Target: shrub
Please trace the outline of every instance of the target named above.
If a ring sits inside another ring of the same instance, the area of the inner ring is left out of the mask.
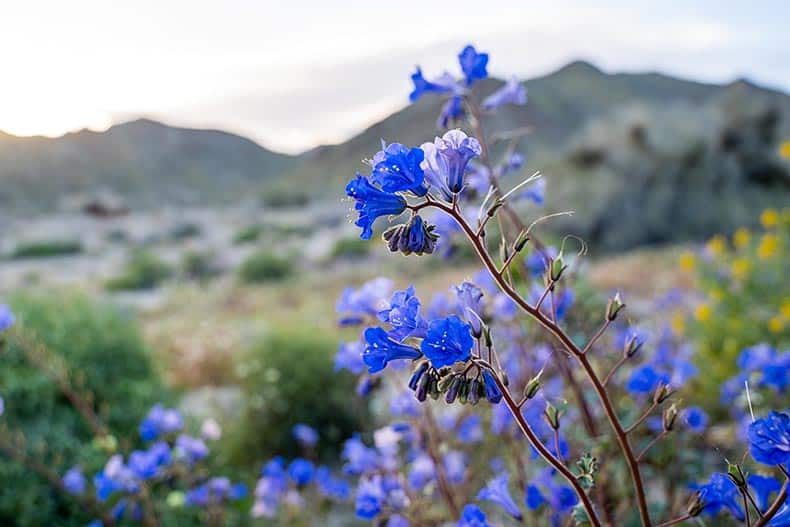
[[[92,394],[96,409],[109,428],[123,436],[136,437],[137,423],[152,403],[169,397],[153,367],[136,322],[126,314],[114,308],[91,302],[82,297],[50,295],[13,297],[9,300],[19,321],[15,331],[8,335],[5,350],[0,356],[0,384],[6,408],[3,420],[10,428],[24,432],[27,451],[60,475],[76,463],[94,466],[103,454],[90,446],[91,432],[51,379],[40,369],[30,364],[23,350],[32,342],[43,343],[52,364],[63,361],[79,391]],[[54,492],[48,484],[16,463],[0,455],[0,481],[14,484],[14,493],[0,492],[0,524],[24,526],[53,525],[84,525],[70,500]]]
[[[149,252],[136,252],[129,260],[120,275],[107,281],[106,288],[111,291],[151,289],[155,288],[161,284],[164,280],[171,276],[172,271],[168,265]]]
[[[278,256],[267,251],[259,251],[254,253],[244,261],[239,269],[239,276],[242,282],[247,283],[260,283],[281,280],[292,274],[293,270],[292,263],[287,259]]]
[[[274,208],[298,207],[307,205],[310,201],[310,195],[304,191],[294,187],[284,185],[282,186],[276,186],[269,189],[263,194],[262,199],[264,205]]]
[[[262,230],[261,225],[250,225],[242,229],[235,234],[232,241],[235,245],[239,245],[256,242],[260,237]]]
[[[334,245],[330,255],[331,259],[348,258],[360,258],[369,254],[372,246],[366,240],[362,240],[355,236],[353,237],[347,237],[339,239]]]
[[[199,225],[192,223],[183,223],[175,226],[169,233],[169,238],[174,241],[180,241],[201,236],[202,230]]]
[[[299,423],[306,423],[318,430],[321,437],[319,454],[333,454],[342,440],[363,427],[367,419],[367,411],[363,400],[355,396],[354,378],[346,372],[334,373],[333,356],[337,348],[337,342],[328,336],[295,329],[280,330],[256,342],[243,356],[236,369],[246,401],[240,428],[231,440],[231,459],[240,464],[263,459],[276,453],[288,456],[298,455],[302,452],[292,437],[292,427]]]
[[[190,280],[205,281],[217,276],[220,272],[214,261],[215,257],[213,253],[205,252],[190,251],[185,253],[182,257],[180,268],[181,268],[181,273],[185,278]]]
[[[83,248],[81,242],[77,240],[49,240],[45,241],[30,242],[18,245],[10,255],[11,259],[21,259],[44,258],[78,254],[82,252]]]

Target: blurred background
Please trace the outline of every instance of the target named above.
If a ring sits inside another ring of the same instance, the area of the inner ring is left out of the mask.
[[[399,289],[414,282],[427,296],[478,271],[470,252],[459,248],[450,260],[391,257],[382,243],[363,243],[349,220],[350,202],[343,199],[345,182],[379,149],[381,140],[416,145],[434,138],[441,100],[429,96],[409,106],[410,75],[418,63],[427,72],[455,71],[454,56],[468,42],[491,54],[488,79],[476,88],[487,95],[515,74],[527,87],[528,103],[488,119],[487,129],[529,128],[519,147],[526,161],[509,186],[540,169],[547,184],[545,208],[525,215],[573,210],[574,216],[546,224],[541,235],[556,242],[564,232],[580,236],[590,245],[583,278],[593,287],[628,291],[639,314],[649,315],[648,300],[679,287],[706,289],[693,253],[703,248],[711,266],[719,256],[726,267],[739,259],[748,273],[767,265],[781,273],[788,271],[786,238],[764,239],[786,219],[790,184],[790,5],[780,1],[728,5],[706,1],[672,5],[665,2],[552,2],[548,5],[519,1],[402,2],[385,9],[371,2],[139,0],[135,2],[8,0],[0,6],[1,95],[0,100],[0,300],[11,305],[23,330],[51,346],[105,406],[103,411],[118,430],[131,430],[154,401],[167,401],[193,417],[221,419],[228,438],[221,460],[243,466],[292,449],[291,426],[304,421],[320,429],[328,450],[375,418],[354,396],[353,378],[334,372],[333,356],[345,334],[336,328],[335,301],[343,289],[381,275],[392,276]],[[58,392],[10,347],[0,369],[0,392],[26,405],[13,411],[32,442],[65,467],[82,434]],[[672,322],[712,349],[736,351],[758,338],[786,344],[790,313],[787,288],[753,293],[770,304],[741,341],[723,342],[715,328],[729,326],[731,313],[708,308],[675,311]],[[21,518],[31,526],[62,505],[16,465],[0,458],[0,481],[23,481],[14,497],[0,492],[0,518]],[[328,394],[316,387],[332,375]],[[305,358],[297,372],[293,356]],[[729,284],[714,284],[719,295]]]

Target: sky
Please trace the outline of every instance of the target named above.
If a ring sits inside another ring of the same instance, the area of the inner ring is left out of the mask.
[[[704,81],[727,82],[744,76],[756,83],[790,92],[790,2],[777,0],[716,2],[590,1],[556,0],[549,2],[492,0],[410,1],[391,2],[319,0],[1,0],[0,5],[0,130],[19,135],[57,135],[87,127],[98,131],[117,123],[143,116],[181,126],[222,129],[250,137],[268,148],[293,154],[318,145],[342,141],[408,103],[409,75],[419,63],[428,77],[457,69],[456,53],[468,42],[490,53],[489,73],[501,77],[513,75],[526,78],[548,73],[575,59],[586,59],[606,71],[656,71]]]

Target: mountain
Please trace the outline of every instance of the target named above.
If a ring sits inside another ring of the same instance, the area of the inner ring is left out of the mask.
[[[251,190],[258,192],[263,181],[278,176],[295,164],[296,158],[270,151],[244,137],[220,131],[177,128],[147,119],[141,119],[114,126],[103,132],[84,130],[55,138],[38,137],[22,138],[0,133],[0,209],[13,208],[37,211],[49,210],[64,198],[74,195],[104,191],[119,195],[132,206],[156,206],[168,203],[210,203],[227,202],[238,198]]]

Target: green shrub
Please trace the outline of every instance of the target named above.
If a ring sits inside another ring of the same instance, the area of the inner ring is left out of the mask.
[[[202,230],[199,225],[192,223],[183,223],[175,226],[169,233],[168,237],[174,241],[181,241],[200,236],[202,234]]]
[[[241,358],[236,369],[246,402],[239,429],[229,436],[232,461],[239,463],[259,461],[274,455],[295,456],[301,453],[291,434],[294,424],[307,423],[320,433],[319,453],[328,456],[336,452],[340,442],[356,431],[362,430],[367,420],[367,410],[363,399],[356,396],[354,377],[346,372],[334,372],[333,358],[338,343],[332,338],[323,334],[294,329],[280,330],[256,342]]]
[[[262,199],[264,205],[274,208],[301,207],[310,203],[310,195],[306,192],[290,185],[283,185],[270,188],[263,194]]]
[[[205,281],[211,279],[221,273],[214,262],[216,256],[210,252],[188,251],[182,257],[180,267],[181,275],[190,280]]]
[[[372,245],[368,240],[363,240],[356,236],[354,237],[348,237],[339,239],[334,245],[330,255],[331,259],[350,258],[360,258],[369,255]]]
[[[287,259],[278,256],[267,251],[258,251],[247,258],[242,264],[239,269],[239,276],[242,282],[247,283],[260,283],[281,280],[292,274],[293,270],[292,263]]]
[[[59,358],[66,364],[74,385],[82,392],[93,394],[94,405],[102,419],[118,437],[136,437],[137,424],[153,403],[162,399],[167,404],[169,396],[153,367],[136,322],[125,313],[103,304],[94,303],[82,297],[49,295],[11,297],[10,302],[19,322],[8,336],[5,349],[0,355],[0,385],[6,405],[3,421],[11,429],[25,432],[27,452],[61,475],[76,463],[88,470],[101,466],[108,456],[90,447],[91,433],[50,377],[29,362],[23,350],[31,341],[43,344],[47,350],[48,364],[55,364]],[[0,525],[33,526],[45,525],[82,526],[88,521],[72,502],[53,491],[40,477],[0,454],[0,477],[4,490],[0,495]]]
[[[81,242],[77,240],[49,240],[45,241],[30,242],[18,245],[10,255],[11,259],[21,259],[44,258],[78,254],[82,252],[83,248]]]
[[[111,291],[152,289],[157,287],[166,279],[171,276],[172,272],[171,268],[151,253],[142,251],[134,253],[127,263],[121,274],[107,281],[106,288]]]
[[[242,229],[235,234],[232,241],[235,245],[239,245],[256,242],[259,239],[262,232],[262,229],[260,225],[250,225]]]

